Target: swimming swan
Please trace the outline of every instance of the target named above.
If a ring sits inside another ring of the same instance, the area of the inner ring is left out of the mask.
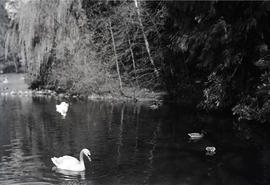
[[[61,104],[57,105],[56,106],[56,111],[59,112],[64,118],[66,115],[68,110],[69,104],[65,102],[61,102]]]
[[[75,158],[71,156],[63,156],[58,158],[56,157],[51,158],[52,161],[56,167],[63,170],[78,171],[84,171],[85,169],[85,167],[83,159],[83,154],[86,155],[89,160],[90,161],[91,161],[91,157],[90,159],[91,154],[89,150],[87,149],[82,149],[80,153],[80,160],[78,160]]]

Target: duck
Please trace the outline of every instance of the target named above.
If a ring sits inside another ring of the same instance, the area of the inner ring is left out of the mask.
[[[17,94],[16,91],[12,90],[10,93],[10,95],[16,95]]]
[[[159,107],[160,106],[154,104],[149,107],[153,110],[155,110],[159,108]]]
[[[68,110],[69,104],[65,102],[61,102],[61,104],[57,105],[56,106],[56,111],[60,113],[63,117],[65,117]]]
[[[150,107],[149,105],[150,109],[154,110],[159,109],[162,104],[161,102],[154,102]]]
[[[8,80],[6,76],[5,79],[3,81],[4,84],[7,84],[8,82]]]
[[[213,146],[208,146],[204,149],[206,149],[206,155],[211,156],[213,156],[216,152],[216,148]]]
[[[85,171],[85,166],[83,158],[83,155],[87,155],[86,156],[91,163],[91,157],[90,159],[91,154],[89,150],[85,148],[81,150],[80,155],[80,160],[78,160],[74,157],[65,155],[66,156],[58,157],[59,158],[55,157],[51,158],[51,160],[56,167],[57,168],[63,170],[73,171],[76,172]]]
[[[189,136],[191,140],[198,140],[203,138],[205,133],[203,130],[201,133],[188,133],[188,137]]]

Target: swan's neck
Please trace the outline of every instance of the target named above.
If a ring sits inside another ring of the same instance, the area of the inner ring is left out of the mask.
[[[81,151],[80,154],[80,164],[84,165],[83,155],[84,155],[83,151]]]

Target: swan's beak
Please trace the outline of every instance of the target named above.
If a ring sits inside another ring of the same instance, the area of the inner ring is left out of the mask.
[[[89,154],[88,156],[87,154],[87,158],[90,160],[88,161],[92,161]]]

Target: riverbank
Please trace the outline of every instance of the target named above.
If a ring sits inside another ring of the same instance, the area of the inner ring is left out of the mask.
[[[119,101],[123,101],[146,102],[159,102],[156,105],[160,104],[166,94],[165,92],[155,92],[144,88],[139,90],[131,88],[126,88],[122,95],[118,94],[106,93],[99,94],[95,93],[89,94],[88,95],[63,93],[63,92],[59,93],[53,90],[47,89],[29,89],[29,86],[26,81],[25,74],[21,73],[18,74],[14,73],[7,74],[0,74],[0,96],[24,96],[47,97],[54,97],[58,99],[73,99],[88,100],[92,100],[99,101],[97,100]]]
[[[6,74],[1,74],[0,77],[0,92],[3,93],[10,93],[12,91],[28,91],[28,86],[26,82],[25,83],[25,78],[23,73],[17,73],[19,74],[13,73],[10,73]]]

